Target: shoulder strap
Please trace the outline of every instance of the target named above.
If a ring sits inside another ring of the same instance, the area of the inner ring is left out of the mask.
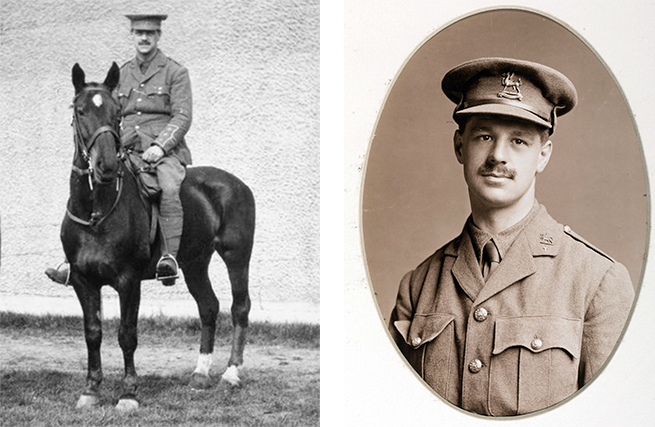
[[[572,230],[567,224],[563,228],[564,233],[570,236],[577,241],[582,243],[589,248],[597,253],[613,262],[617,262],[614,259],[604,252],[590,243]]]

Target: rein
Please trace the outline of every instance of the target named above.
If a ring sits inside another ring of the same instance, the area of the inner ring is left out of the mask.
[[[91,149],[101,135],[105,133],[111,134],[117,147],[119,161],[124,160],[124,155],[116,128],[108,125],[102,126],[95,130],[89,139],[85,144],[79,122],[79,116],[75,104],[78,98],[84,93],[92,91],[102,91],[110,93],[105,87],[88,87],[83,89],[75,97],[73,101],[72,108],[74,109],[73,116],[74,138],[76,151],[75,158],[81,153],[82,157],[87,164],[87,168],[83,169],[73,164],[71,170],[79,175],[88,175],[89,190],[94,191],[93,178],[93,170],[90,153]],[[87,226],[96,226],[103,222],[115,209],[119,202],[122,194],[123,184],[123,171],[119,170],[116,179],[116,190],[117,194],[113,204],[107,213],[103,214],[98,212],[93,212],[88,221],[82,219],[75,215],[67,208],[67,216],[73,221],[79,224]]]

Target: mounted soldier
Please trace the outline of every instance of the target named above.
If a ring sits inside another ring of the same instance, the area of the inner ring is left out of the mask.
[[[191,124],[191,91],[187,69],[163,55],[157,47],[165,15],[128,15],[136,56],[121,68],[113,63],[103,83],[87,82],[83,69],[76,62],[71,75],[75,93],[72,104],[74,152],[69,182],[70,190],[60,234],[63,249],[69,264],[63,269],[47,269],[46,274],[57,282],[69,284],[75,292],[82,308],[87,353],[87,380],[77,403],[78,409],[100,404],[100,385],[103,378],[100,348],[102,341],[102,287],[109,286],[118,294],[120,307],[119,344],[123,353],[125,372],[116,410],[130,413],[140,407],[136,394],[138,384],[134,356],[137,346],[137,328],[142,281],[156,278],[172,286],[180,271],[184,271],[186,286],[197,305],[202,326],[197,367],[191,375],[189,385],[196,390],[211,387],[210,374],[220,304],[213,290],[207,269],[215,252],[223,259],[230,281],[232,296],[231,312],[233,328],[230,358],[221,379],[233,385],[239,385],[251,303],[249,295],[249,266],[255,232],[255,202],[251,189],[237,177],[223,170],[211,166],[189,167],[191,157],[183,137]],[[155,215],[143,196],[146,177],[155,178],[161,215]],[[159,217],[161,239],[155,238],[152,216]]]
[[[131,21],[131,38],[136,51],[136,56],[121,67],[119,84],[113,93],[121,105],[121,143],[133,165],[141,171],[156,175],[156,186],[159,193],[159,223],[162,240],[162,256],[156,266],[157,279],[165,285],[173,285],[179,274],[179,267],[176,259],[183,227],[183,212],[179,194],[181,184],[186,174],[186,166],[191,164],[191,155],[184,138],[190,127],[192,119],[192,95],[189,74],[186,68],[165,55],[157,46],[161,36],[161,23],[168,15],[125,15]],[[64,284],[68,282],[69,268],[47,269],[46,274],[56,282]]]

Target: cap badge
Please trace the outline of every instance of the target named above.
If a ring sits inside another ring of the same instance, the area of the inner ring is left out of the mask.
[[[521,85],[521,80],[517,77],[515,81],[513,72],[507,72],[502,74],[502,84],[504,87],[503,91],[498,93],[497,96],[504,98],[522,101],[522,95],[520,92],[519,86]]]

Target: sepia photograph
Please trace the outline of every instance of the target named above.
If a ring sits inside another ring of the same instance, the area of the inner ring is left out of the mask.
[[[348,99],[348,77],[346,81],[346,108],[351,105],[353,117],[367,106],[368,144],[358,141],[357,174],[359,194],[352,194],[350,213],[357,197],[359,213],[347,217],[346,226],[356,228],[361,252],[345,262],[361,261],[360,275],[351,275],[345,280],[369,288],[374,317],[366,325],[378,358],[382,366],[395,368],[393,379],[422,395],[421,416],[432,394],[440,404],[430,408],[459,420],[462,414],[477,421],[492,417],[533,420],[575,405],[577,397],[593,390],[605,370],[612,367],[638,307],[648,254],[650,199],[644,144],[631,99],[600,52],[556,13],[523,7],[492,7],[455,13],[445,8],[432,10],[423,3],[410,16],[448,11],[421,40],[417,30],[404,53],[394,51],[401,43],[378,45],[357,33],[354,16],[345,33],[359,49],[346,50],[346,67],[353,81],[364,78],[365,63],[376,56],[389,77],[370,80],[383,83],[376,99]],[[379,24],[404,36],[412,31],[379,13]],[[365,127],[345,123],[347,151],[351,136],[366,134]],[[352,292],[345,301],[361,302],[368,296]],[[352,352],[364,343],[352,343]],[[411,389],[397,388],[403,396]],[[428,18],[420,18],[429,31]]]
[[[250,3],[165,0],[156,2],[5,1],[0,18],[0,74],[4,88],[0,97],[2,151],[0,297],[0,425],[318,425],[320,421],[319,127],[320,9],[318,0]]]
[[[543,409],[565,398],[589,381],[605,362],[619,338],[632,307],[636,287],[624,265],[590,243],[575,231],[587,227],[591,242],[605,240],[632,269],[635,285],[639,280],[645,248],[647,208],[646,188],[637,135],[620,92],[591,50],[560,25],[538,14],[519,10],[491,10],[459,20],[429,40],[408,61],[389,94],[371,142],[363,190],[362,227],[367,266],[382,311],[387,313],[387,278],[400,276],[389,267],[439,241],[444,245],[404,277],[396,293],[388,327],[400,350],[428,385],[453,404],[481,415],[517,415]],[[446,114],[434,107],[440,95],[435,90],[442,90],[445,110]],[[464,54],[462,46],[475,46]],[[556,47],[567,45],[565,53]]]

